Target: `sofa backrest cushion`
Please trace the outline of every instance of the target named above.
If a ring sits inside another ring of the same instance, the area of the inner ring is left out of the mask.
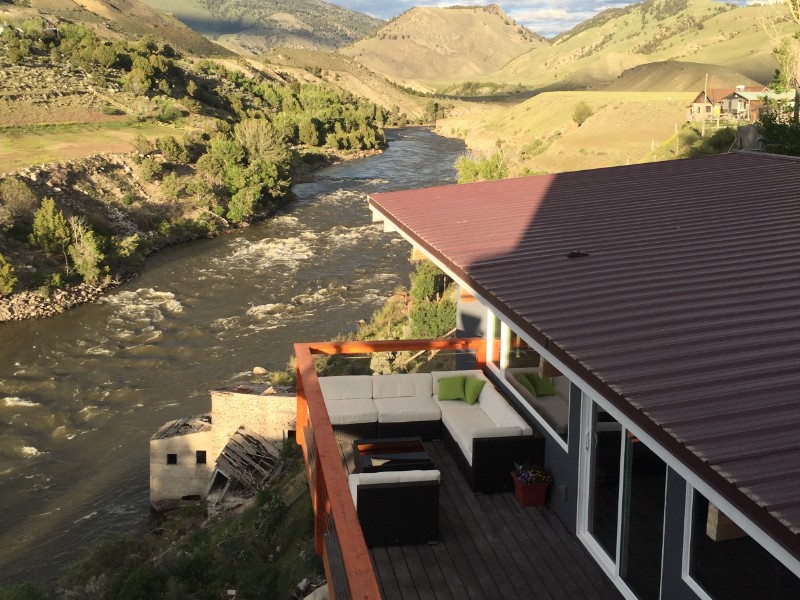
[[[373,377],[369,375],[348,375],[342,376],[319,377],[319,381],[323,396],[326,402],[334,400],[349,399],[372,399]]]
[[[418,397],[432,395],[432,378],[430,373],[415,374],[373,375],[373,386],[372,388],[373,398]]]
[[[553,378],[553,382],[556,389],[557,395],[566,400],[569,401],[570,395],[570,382],[568,378],[564,376],[558,376]]]
[[[472,438],[478,438],[505,437],[521,436],[522,432],[521,428],[517,426],[508,426],[506,427],[493,427],[477,429],[472,432]]]
[[[483,389],[479,398],[479,406],[497,427],[519,427],[524,435],[528,435],[532,433],[531,429],[518,413],[512,408],[501,394],[492,386],[486,385]]]
[[[384,471],[378,472],[356,473],[348,475],[348,484],[355,506],[357,506],[358,485],[379,485],[406,484],[420,482],[436,482],[440,481],[440,471],[435,469],[429,470]]]

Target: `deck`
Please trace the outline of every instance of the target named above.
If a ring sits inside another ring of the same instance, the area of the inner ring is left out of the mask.
[[[511,493],[474,495],[459,472],[456,464],[440,441],[425,445],[442,474],[440,494],[440,540],[439,544],[384,547],[370,549],[370,554],[383,597],[387,600],[402,599],[493,599],[522,598],[560,600],[564,598],[599,599],[622,599],[621,595],[580,544],[548,507],[521,508]]]

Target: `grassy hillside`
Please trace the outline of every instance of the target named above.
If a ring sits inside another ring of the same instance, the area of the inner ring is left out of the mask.
[[[168,2],[161,0],[141,0],[155,9],[169,12],[190,27],[238,54],[254,56],[264,53],[273,47],[280,46],[324,50],[332,50],[352,43],[375,32],[384,22],[364,14],[318,0],[180,0]]]
[[[335,53],[289,48],[277,48],[268,52],[263,58],[273,68],[288,72],[294,79],[309,78],[325,81],[338,86],[355,96],[365,98],[374,103],[391,109],[394,114],[406,114],[410,120],[422,118],[428,100],[418,95],[414,95],[392,83],[348,57]]]
[[[27,7],[5,7],[2,12],[2,19],[12,21],[43,15],[55,26],[61,20],[83,24],[92,28],[101,38],[120,39],[130,39],[138,36],[153,35],[163,40],[179,50],[200,56],[220,56],[231,54],[229,51],[215,44],[182,23],[174,17],[151,8],[135,0],[30,0]]]
[[[546,46],[546,41],[518,25],[496,6],[486,7],[414,8],[399,16],[372,36],[339,51],[352,57],[372,70],[394,79],[423,81],[461,81],[478,77],[495,71],[514,58],[535,48]]]
[[[708,64],[669,60],[662,62],[649,63],[626,70],[611,84],[603,88],[606,91],[677,91],[695,92],[703,89],[706,82],[705,78],[708,74],[708,88],[733,88],[737,85],[755,86],[759,83],[743,74],[721,66]]]
[[[489,156],[499,150],[511,166],[510,175],[521,175],[527,172],[557,172],[641,162],[652,159],[651,148],[659,148],[685,121],[685,107],[691,100],[693,93],[654,93],[565,91],[543,93],[513,107],[485,105],[468,113],[440,121],[438,127],[443,134],[463,137],[471,150],[479,155]],[[583,101],[590,107],[593,114],[580,126],[573,119],[575,109]]]
[[[557,37],[549,47],[537,48],[515,59],[486,78],[496,81],[523,83],[530,86],[552,89],[597,89],[612,82],[626,70],[647,63],[674,61],[714,64],[740,73],[761,83],[770,81],[776,66],[770,52],[775,44],[763,29],[761,19],[777,10],[772,6],[735,7],[710,0],[648,0],[643,3],[606,11]],[[792,29],[788,23],[781,23],[778,29],[787,35]]]

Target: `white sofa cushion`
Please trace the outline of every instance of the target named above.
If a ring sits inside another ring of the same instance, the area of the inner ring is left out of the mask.
[[[435,371],[431,372],[433,389],[432,392],[435,400],[438,402],[438,390],[439,392],[438,380],[442,378],[461,376],[472,376],[477,377],[488,382],[489,381],[482,371],[478,370],[460,370],[456,371]]]
[[[470,465],[472,465],[472,440],[474,431],[483,430],[496,427],[489,417],[481,410],[477,406],[473,406],[470,410],[463,410],[443,411],[442,416],[442,422],[458,445]]]
[[[368,375],[348,375],[346,376],[339,376],[319,377],[319,382],[323,396],[327,403],[332,400],[351,399],[371,399],[373,390],[372,385],[372,376]]]
[[[348,478],[349,489],[355,505],[357,509],[358,485],[392,484],[433,481],[440,482],[440,471],[432,469],[430,470],[381,471],[379,472],[357,473],[350,474]]]
[[[441,419],[441,411],[430,395],[425,396],[380,398],[375,398],[374,403],[378,412],[378,422],[385,423],[424,421],[432,421]]]
[[[493,427],[482,429],[477,429],[472,432],[473,439],[480,438],[507,437],[522,436],[522,430],[516,426],[508,426],[506,427]]]
[[[384,398],[411,397],[431,396],[432,392],[432,378],[430,373],[413,374],[373,375],[372,392],[373,399]]]
[[[374,402],[370,398],[336,399],[329,402],[326,397],[326,406],[330,419],[332,425],[342,425],[362,423],[373,423],[377,421],[378,417],[378,412]]]
[[[480,393],[478,405],[496,427],[519,427],[523,435],[529,435],[533,433],[531,428],[497,390],[493,387],[486,385]]]

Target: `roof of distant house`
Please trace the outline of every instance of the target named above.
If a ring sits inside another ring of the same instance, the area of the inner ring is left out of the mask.
[[[798,556],[800,524],[800,212],[800,160],[749,152],[706,157],[470,184],[375,194],[369,204],[489,303],[510,322],[544,346],[694,472]]]

